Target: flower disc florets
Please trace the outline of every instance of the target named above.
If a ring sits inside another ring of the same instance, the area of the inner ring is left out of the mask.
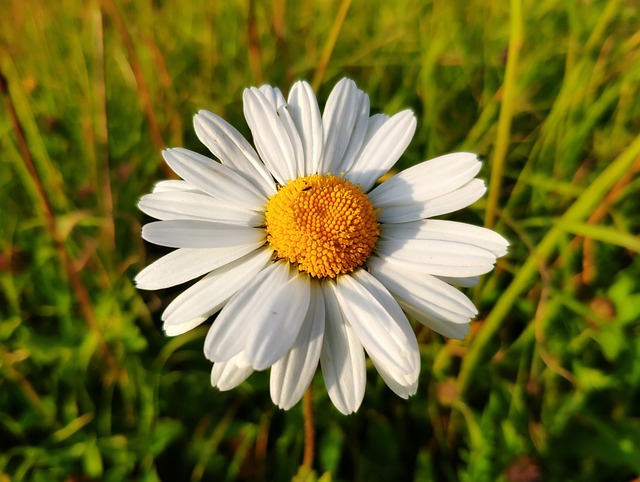
[[[351,272],[366,261],[373,249],[379,235],[378,223],[375,210],[367,195],[358,187],[341,177],[329,175],[311,175],[294,181],[280,188],[277,193],[270,198],[265,212],[267,237],[268,241],[280,259],[287,259],[298,266],[300,270],[318,278],[331,277]]]

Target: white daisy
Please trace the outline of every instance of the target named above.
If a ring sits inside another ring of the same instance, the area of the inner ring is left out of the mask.
[[[244,111],[256,149],[233,127],[210,111],[200,111],[193,120],[198,137],[220,162],[184,149],[167,149],[163,154],[167,163],[183,180],[162,181],[138,203],[141,211],[160,220],[143,226],[142,237],[149,242],[177,249],[150,265],[135,278],[139,289],[162,289],[203,276],[168,305],[162,316],[166,333],[173,336],[188,331],[219,312],[205,339],[204,354],[214,363],[210,382],[223,391],[239,386],[253,371],[271,368],[270,389],[273,402],[286,410],[300,401],[320,362],[329,397],[344,415],[358,410],[365,391],[365,351],[388,386],[404,399],[416,392],[421,360],[416,339],[405,313],[446,337],[463,338],[468,331],[470,319],[478,313],[469,299],[452,285],[467,287],[476,284],[480,275],[491,270],[499,256],[506,254],[507,240],[487,229],[450,221],[429,219],[470,205],[485,193],[484,181],[475,178],[482,165],[473,153],[456,153],[423,162],[374,187],[375,182],[393,166],[409,144],[417,125],[413,113],[407,110],[391,116],[369,113],[369,97],[345,78],[332,90],[322,116],[314,92],[306,82],[296,82],[286,101],[279,89],[266,86],[244,90]]]

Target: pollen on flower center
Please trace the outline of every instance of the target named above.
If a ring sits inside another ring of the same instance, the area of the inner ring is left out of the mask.
[[[279,258],[286,259],[297,265],[300,270],[319,278],[328,277],[333,278],[340,274],[349,273],[366,261],[374,247],[379,235],[378,223],[375,210],[367,195],[361,189],[343,178],[330,175],[311,175],[294,181],[282,187],[268,201],[265,212],[267,239]]]

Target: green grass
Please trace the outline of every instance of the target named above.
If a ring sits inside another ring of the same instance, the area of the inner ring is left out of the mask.
[[[147,219],[134,207],[138,198],[169,173],[159,154],[164,146],[182,146],[204,153],[191,127],[191,117],[201,107],[218,113],[248,135],[241,104],[242,88],[267,82],[286,91],[295,79],[307,79],[317,87],[321,105],[337,80],[348,75],[370,95],[373,111],[392,113],[411,107],[419,118],[417,133],[398,168],[458,149],[477,152],[486,160],[482,173],[489,185],[489,196],[451,218],[492,226],[512,241],[509,255],[469,293],[481,312],[465,342],[449,341],[417,326],[423,365],[418,394],[407,402],[395,397],[371,368],[364,403],[355,416],[343,417],[331,405],[318,373],[313,392],[317,452],[310,480],[373,480],[530,481],[539,480],[628,481],[640,476],[640,216],[640,10],[632,1],[398,1],[274,2],[82,1],[3,0],[0,18],[0,71],[5,78],[0,115],[0,481],[103,480],[289,480],[300,470],[304,448],[302,404],[287,412],[276,409],[269,400],[268,373],[255,374],[235,391],[221,393],[209,386],[209,365],[201,351],[208,324],[178,338],[164,337],[159,314],[179,288],[156,293],[136,291],[131,278],[163,251],[140,241],[140,227]]]

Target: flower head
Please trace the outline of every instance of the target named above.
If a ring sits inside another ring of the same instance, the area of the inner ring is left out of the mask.
[[[177,249],[147,267],[135,278],[139,289],[161,289],[202,277],[169,304],[162,316],[167,335],[177,335],[192,329],[219,312],[205,339],[204,353],[214,363],[210,381],[222,391],[236,387],[254,371],[271,368],[270,389],[274,403],[287,410],[300,400],[320,363],[329,396],[341,413],[357,411],[365,392],[365,352],[392,391],[405,398],[416,392],[420,363],[418,345],[406,314],[447,337],[462,338],[468,331],[468,324],[477,312],[470,300],[454,286],[470,287],[506,253],[507,241],[491,230],[455,222],[430,219],[470,205],[485,193],[484,182],[475,178],[481,165],[474,153],[449,154],[411,167],[374,188],[374,183],[394,165],[409,144],[417,125],[413,113],[407,110],[390,117],[380,114],[370,116],[368,96],[345,78],[333,90],[321,115],[315,95],[307,82],[296,82],[286,101],[279,89],[266,86],[244,90],[244,113],[252,133],[255,150],[235,128],[211,112],[201,111],[194,117],[195,132],[219,162],[185,149],[167,149],[162,155],[182,180],[161,181],[139,203],[140,210],[160,220],[144,226],[142,236],[149,242]]]

